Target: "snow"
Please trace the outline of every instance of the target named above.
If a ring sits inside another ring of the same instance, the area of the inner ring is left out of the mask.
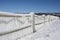
[[[59,36],[60,38],[60,31],[59,33],[60,29],[59,30],[60,26],[59,28],[60,24],[59,26],[60,23],[60,19],[58,17],[52,16],[51,15],[45,16],[45,20],[46,22],[44,24],[44,16],[42,15],[43,16],[39,16],[35,15],[35,24],[38,24],[36,25],[35,25],[36,31],[37,32],[33,33],[32,28],[32,21],[31,17],[25,17],[26,15],[25,16],[20,18],[18,17],[0,17],[0,33],[1,34],[8,32],[13,30],[17,30],[19,31],[14,32],[4,35],[1,36],[1,35],[0,36],[0,40],[60,40]],[[26,27],[26,26],[29,27],[22,30],[18,30],[19,28],[20,29]],[[50,21],[48,20],[49,18],[50,16]],[[29,26],[30,24],[30,28]],[[21,16],[22,16],[22,15],[21,14]]]
[[[18,17],[16,16],[21,17],[30,16],[32,14],[22,14],[24,13],[20,14],[17,14],[8,12],[4,12],[0,11],[0,16],[12,16],[16,17],[14,16]]]
[[[32,40],[60,40],[60,19],[57,20],[51,23],[48,23],[41,27],[43,27],[41,30],[41,28],[36,32],[30,35],[23,38],[17,40],[29,40],[27,39]],[[48,25],[47,26],[47,24],[48,24]]]

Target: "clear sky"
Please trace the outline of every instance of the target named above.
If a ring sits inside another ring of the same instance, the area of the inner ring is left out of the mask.
[[[26,13],[29,12],[60,12],[60,0],[0,0],[0,11],[13,12],[15,12]]]

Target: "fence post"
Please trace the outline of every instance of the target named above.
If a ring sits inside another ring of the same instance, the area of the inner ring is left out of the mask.
[[[35,25],[35,16],[33,12],[31,12],[32,22],[32,27],[33,33],[36,32]]]
[[[44,25],[45,23],[45,14],[44,16]]]
[[[49,16],[48,21],[49,23],[50,21],[50,15],[47,16]]]
[[[45,15],[43,15],[44,23],[45,25]]]

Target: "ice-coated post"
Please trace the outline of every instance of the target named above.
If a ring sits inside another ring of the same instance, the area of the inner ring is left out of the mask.
[[[43,15],[44,21],[44,25],[45,23],[45,15]]]
[[[32,20],[32,27],[33,33],[36,32],[35,25],[35,17],[34,12],[29,13],[31,14]]]
[[[49,23],[50,21],[50,15],[47,17],[49,17],[48,20]]]

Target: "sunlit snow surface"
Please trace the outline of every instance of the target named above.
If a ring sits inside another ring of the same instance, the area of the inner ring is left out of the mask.
[[[46,16],[45,18],[45,22],[46,21],[48,22],[40,24],[39,25],[35,25],[36,31],[34,34],[32,31],[32,26],[29,27],[25,29],[21,30],[8,34],[0,36],[0,40],[60,40],[60,37],[59,39],[60,35],[60,31],[59,33],[60,29],[60,26],[59,28],[60,24],[60,19],[58,19],[58,17],[51,16],[50,18],[53,20],[49,22],[48,20],[49,16]],[[32,20],[30,16],[30,18],[26,17],[20,18],[15,18],[11,17],[13,18],[9,17],[11,18],[7,17],[8,18],[4,17],[0,17],[0,34],[4,33],[5,32],[11,31],[17,29],[24,27],[28,25],[32,25]],[[35,19],[35,24],[39,23],[44,22],[44,20],[43,16],[36,16]],[[24,25],[23,26],[23,24],[24,24]]]
[[[43,28],[41,30],[41,28],[36,32],[30,35],[20,39],[18,40],[29,40],[27,39],[32,40],[60,40],[60,19],[59,19],[55,21],[54,22],[45,24]]]

